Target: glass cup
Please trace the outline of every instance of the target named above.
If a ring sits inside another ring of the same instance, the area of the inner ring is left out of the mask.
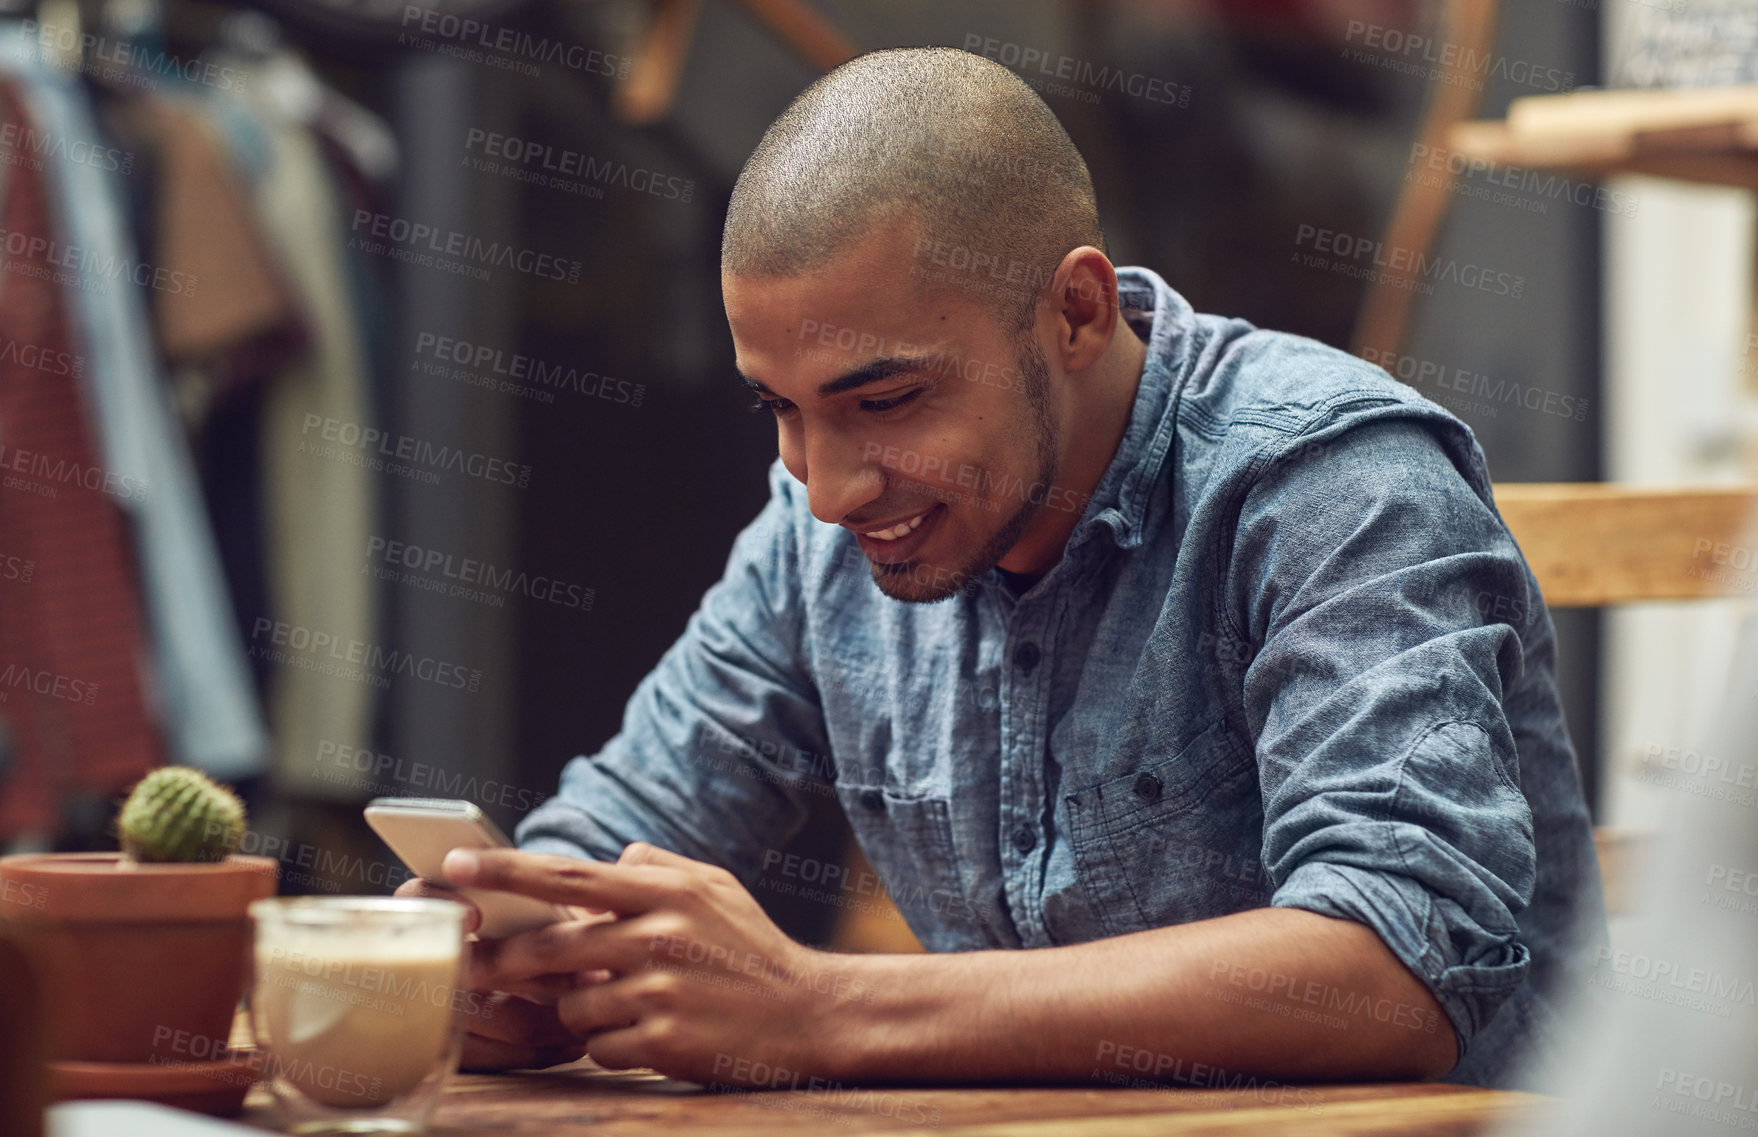
[[[249,908],[255,924],[254,973],[249,995],[250,1022],[283,1126],[291,1133],[356,1133],[419,1132],[424,1128],[459,1058],[463,1037],[463,1010],[474,995],[462,986],[464,906],[445,900],[378,897],[302,897],[256,901]]]

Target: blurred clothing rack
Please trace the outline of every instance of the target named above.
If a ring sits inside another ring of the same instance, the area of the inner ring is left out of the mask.
[[[370,641],[376,603],[372,582],[338,549],[362,549],[376,513],[376,483],[361,465],[308,453],[301,436],[312,420],[373,424],[374,376],[383,372],[363,322],[377,273],[348,242],[349,208],[376,206],[396,150],[386,127],[321,83],[259,13],[239,13],[197,29],[215,34],[198,51],[166,47],[164,15],[186,9],[137,0],[47,0],[0,25],[0,84],[16,107],[0,146],[9,231],[29,232],[53,263],[0,274],[0,309],[15,313],[27,282],[54,282],[35,301],[65,315],[65,335],[34,324],[15,341],[77,361],[57,374],[15,375],[13,406],[0,398],[0,438],[13,456],[53,444],[64,468],[93,470],[97,486],[13,483],[0,490],[0,549],[35,548],[43,565],[87,563],[76,554],[111,524],[125,536],[146,634],[130,636],[129,603],[115,573],[88,589],[117,598],[102,631],[71,631],[83,608],[44,575],[0,582],[0,715],[12,744],[0,777],[0,843],[24,847],[105,839],[67,812],[120,791],[163,756],[237,782],[273,772],[277,784],[315,783],[311,735],[368,743],[376,706],[372,685],[335,682],[287,649],[285,629]],[[29,414],[17,396],[60,399],[55,419]],[[85,422],[91,442],[82,452],[77,429],[37,424]],[[143,714],[130,715],[130,677],[137,677]],[[96,693],[72,706],[56,685]],[[346,795],[351,786],[324,781],[323,792]]]

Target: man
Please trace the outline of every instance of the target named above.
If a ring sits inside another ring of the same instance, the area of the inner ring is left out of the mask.
[[[557,794],[519,825],[520,852],[451,855],[447,878],[595,910],[580,920],[476,947],[473,984],[500,993],[472,1029],[469,1066],[539,1065],[589,1052],[598,1062],[726,1083],[752,1068],[834,1079],[1086,1079],[1122,1052],[1133,1070],[1315,1079],[1431,1077],[1514,1085],[1552,1026],[1563,976],[1604,928],[1587,815],[1553,682],[1553,631],[1536,584],[1494,509],[1482,456],[1466,426],[1375,368],[1314,342],[1196,313],[1157,274],[1108,261],[1086,166],[1047,107],[1005,68],[951,48],[864,54],[811,85],[772,126],[744,169],[728,207],[722,281],[739,371],[779,429],[770,503],[736,541],[725,575],[629,703],[622,729],[598,754],[569,763]],[[930,955],[839,957],[789,941],[744,888],[797,825],[813,789],[837,794],[864,850]]]

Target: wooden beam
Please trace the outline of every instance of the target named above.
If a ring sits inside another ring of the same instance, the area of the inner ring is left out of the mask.
[[[1643,601],[1691,599],[1721,595],[1758,595],[1758,486],[1642,487],[1597,483],[1498,483],[1494,488],[1497,506],[1534,572],[1550,607],[1589,607]]]

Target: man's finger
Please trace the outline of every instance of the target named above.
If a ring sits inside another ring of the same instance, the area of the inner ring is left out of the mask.
[[[677,868],[694,867],[701,867],[703,863],[642,841],[635,841],[626,846],[616,863],[621,866],[652,865]]]
[[[634,1026],[595,1034],[587,1041],[587,1053],[597,1063],[607,1069],[627,1069],[648,1065],[646,1047],[639,1026]]]
[[[517,1069],[537,1069],[573,1062],[585,1056],[587,1048],[582,1042],[553,1047],[530,1047],[475,1035],[466,1035],[458,1068],[467,1071],[495,1071]]]
[[[442,864],[446,882],[456,887],[497,889],[548,901],[628,915],[641,914],[665,903],[666,893],[680,882],[676,868],[652,865],[622,866],[562,856],[507,849],[457,849],[450,850]]]
[[[473,903],[455,891],[440,884],[433,883],[421,878],[411,878],[396,889],[394,895],[400,897],[426,899],[445,899],[464,905],[468,909],[464,922],[464,933],[474,933],[481,924],[480,912]]]
[[[497,991],[487,993],[472,1001],[465,1022],[469,1034],[527,1047],[536,1048],[572,1045],[579,1039],[561,1019],[556,1006],[536,1003],[506,992]]]
[[[471,952],[470,986],[480,989],[507,989],[511,986],[537,984],[545,994],[558,994],[580,985],[574,973],[593,970],[622,971],[645,962],[649,948],[646,939],[620,922],[565,921],[502,939],[478,941]]]
[[[640,1018],[642,1010],[633,992],[630,980],[624,978],[576,990],[562,997],[555,1008],[559,1021],[576,1037],[607,1030],[618,1029],[634,1025]]]

